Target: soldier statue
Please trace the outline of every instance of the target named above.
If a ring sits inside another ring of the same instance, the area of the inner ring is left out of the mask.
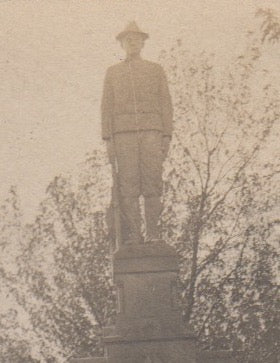
[[[139,198],[142,194],[144,198],[144,204],[146,231],[146,241],[160,240],[160,229],[158,225],[159,219],[162,209],[161,197],[162,191],[162,165],[167,155],[172,134],[172,125],[173,109],[166,76],[163,69],[159,64],[142,59],[140,54],[145,40],[150,36],[146,33],[141,31],[135,22],[131,22],[116,38],[120,43],[126,54],[125,60],[108,68],[105,78],[101,107],[102,125],[102,137],[106,143],[109,160],[113,167],[113,180],[115,188],[112,204],[119,207],[119,220],[121,237],[119,243],[123,245],[143,243],[141,232],[141,218]],[[114,219],[115,228],[117,223]]]

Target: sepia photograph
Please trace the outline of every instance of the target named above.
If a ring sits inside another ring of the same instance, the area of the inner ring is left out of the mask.
[[[0,363],[280,363],[280,0],[0,0]]]

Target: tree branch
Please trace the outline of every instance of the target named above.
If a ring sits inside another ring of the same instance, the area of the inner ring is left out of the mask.
[[[224,286],[227,281],[236,270],[240,267],[243,257],[244,251],[246,246],[246,242],[244,242],[241,249],[237,262],[233,269],[221,280],[217,288],[219,291],[220,289],[219,294],[216,298],[211,307],[206,317],[203,322],[198,334],[198,336],[199,338],[202,334],[205,328],[206,323],[208,322],[214,309],[220,300],[221,299],[220,294],[221,294],[221,290]]]

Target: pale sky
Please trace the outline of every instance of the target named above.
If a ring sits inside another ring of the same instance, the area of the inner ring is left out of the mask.
[[[119,61],[124,56],[114,36],[131,20],[135,20],[142,29],[150,34],[150,38],[146,43],[144,58],[156,61],[161,50],[170,47],[177,38],[182,38],[191,51],[205,50],[216,54],[222,64],[226,64],[243,49],[246,30],[251,30],[256,22],[254,15],[258,7],[268,7],[280,11],[280,0],[137,0],[35,0],[0,0],[0,196],[0,200],[4,198],[11,184],[16,184],[21,198],[25,219],[30,222],[48,184],[56,175],[77,170],[78,164],[85,159],[85,155],[101,143],[100,128],[100,100],[104,74],[107,67]]]

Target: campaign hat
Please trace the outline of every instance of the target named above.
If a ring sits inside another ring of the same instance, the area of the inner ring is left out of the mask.
[[[127,25],[125,29],[116,36],[116,39],[120,41],[129,33],[136,33],[141,34],[144,40],[147,40],[145,39],[149,38],[149,34],[142,31],[140,29],[134,20]]]

